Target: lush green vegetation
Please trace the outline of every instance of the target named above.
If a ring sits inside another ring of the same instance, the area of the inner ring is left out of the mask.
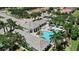
[[[66,47],[67,45],[68,47],[68,42],[63,40],[64,39],[68,39],[66,37],[66,33],[62,32],[63,31],[57,32],[52,31],[54,32],[54,36],[51,36],[52,43],[53,41],[55,44],[55,48],[54,46],[53,50],[62,51],[60,50],[64,51]],[[53,39],[53,40],[52,41],[52,39]]]
[[[56,26],[63,26],[66,31],[65,35],[63,36],[63,33],[60,34],[58,33],[56,33],[53,39],[54,39],[55,45],[56,47],[55,47],[55,50],[63,50],[64,49],[65,50],[65,49],[69,49],[69,50],[77,50],[78,42],[77,39],[79,35],[79,23],[78,22],[79,22],[79,10],[75,10],[74,12],[68,14],[67,13],[61,13],[58,8],[56,12],[53,9],[51,11],[52,12],[52,18],[53,18],[53,20],[51,20],[49,22],[51,26],[51,24],[55,24]],[[66,40],[67,44],[65,44],[64,48],[62,48],[63,44],[60,43],[63,40],[63,38],[65,38],[65,40]],[[54,15],[56,16],[54,17]],[[68,38],[68,40],[66,38]],[[63,36],[63,38],[62,37]],[[61,40],[59,41],[59,40]],[[70,45],[68,46],[68,45]],[[53,11],[53,12],[52,11]],[[54,13],[53,13],[54,12]],[[67,46],[66,46],[67,45]],[[59,47],[59,48],[58,47]]]
[[[35,18],[36,18],[36,17],[41,15],[41,13],[39,12],[32,12],[31,15],[29,11],[30,11],[34,9],[37,9],[32,7],[25,8],[27,7],[20,8],[19,6],[18,8],[14,7],[15,8],[8,8],[8,11],[14,16],[18,18],[32,18],[30,17]]]
[[[21,46],[28,50],[32,50],[32,49],[28,47],[28,45],[25,40],[25,39],[22,35],[17,32],[14,32],[15,29],[18,29],[23,30],[23,26],[22,28],[21,26],[16,24],[17,23],[11,20],[12,19],[7,19],[7,22],[5,23],[2,21],[0,21],[0,29],[3,29],[4,30],[4,34],[0,34],[0,50],[3,51],[7,50],[14,51],[18,49],[20,49]],[[9,29],[8,30],[8,28],[9,28]]]
[[[10,11],[12,15],[18,18],[25,18],[29,17],[29,15],[26,10],[25,8],[18,8],[14,7],[16,8],[8,8],[8,11]]]
[[[70,51],[74,51],[79,50],[79,9],[76,9],[72,12],[68,13],[61,13],[59,8],[54,8],[50,7],[48,11],[48,13],[49,13],[53,14],[51,16],[52,20],[49,20],[49,23],[51,24],[49,24],[51,27],[53,23],[56,27],[60,26],[64,26],[63,27],[65,31],[66,32],[61,31],[57,32],[53,31],[54,32],[54,36],[50,36],[52,37],[51,40],[53,39],[54,40],[50,42],[54,42],[55,46],[52,50],[58,51],[62,51],[60,50],[65,51],[63,50]],[[33,50],[27,46],[29,45],[25,42],[25,38],[20,34],[16,32],[14,34],[14,30],[17,29],[23,30],[23,26],[22,28],[21,26],[16,24],[16,22],[11,20],[12,19],[7,19],[7,22],[6,23],[2,21],[0,21],[0,30],[3,29],[3,34],[0,34],[0,50],[7,50],[7,49],[11,50],[15,50],[20,48],[21,46],[28,50]],[[12,13],[10,14],[18,18],[36,18],[37,16],[41,16],[41,12],[34,12],[30,13],[29,11],[34,10],[32,9],[36,9],[37,8],[29,7],[28,8],[24,7],[20,8],[20,7],[17,8],[15,7],[11,8],[7,8],[5,9],[9,11],[8,12]],[[41,32],[39,31],[37,32],[38,36]],[[3,8],[0,8],[1,10],[6,8],[1,7]],[[2,17],[0,17],[0,18],[4,18]]]
[[[2,21],[0,21],[0,29],[3,29],[4,31],[4,33],[11,32],[12,33],[15,29],[19,29],[23,30],[23,26],[22,28],[21,26],[16,24],[16,22],[11,20],[12,19],[7,19],[7,22],[5,23]]]
[[[77,47],[79,43],[79,41],[77,40],[71,40],[70,44],[71,42],[70,51],[77,51]]]

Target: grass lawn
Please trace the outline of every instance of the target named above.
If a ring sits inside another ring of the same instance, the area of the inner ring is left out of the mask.
[[[79,44],[79,40],[72,40],[72,38],[69,45],[71,46],[65,48],[67,49],[64,50],[69,51],[77,51],[77,45]]]
[[[73,41],[75,40],[71,40],[70,52],[71,51],[76,51],[77,50],[78,40]]]

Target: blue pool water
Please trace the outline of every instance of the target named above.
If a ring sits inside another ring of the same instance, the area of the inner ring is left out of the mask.
[[[54,34],[53,32],[49,32],[45,31],[44,33],[43,31],[41,37],[45,40],[49,41],[50,43],[51,39],[51,35],[55,35]]]

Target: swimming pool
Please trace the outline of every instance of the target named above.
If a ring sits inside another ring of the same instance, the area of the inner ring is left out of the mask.
[[[51,40],[51,35],[55,35],[54,34],[53,32],[44,31],[46,32],[42,32],[41,37],[42,38],[45,40],[47,40],[49,43]]]

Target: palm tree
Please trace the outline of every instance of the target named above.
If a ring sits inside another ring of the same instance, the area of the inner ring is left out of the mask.
[[[71,28],[71,34],[70,32],[71,37],[73,40],[77,40],[78,36],[79,30],[77,26],[73,26],[72,30]]]
[[[63,37],[63,33],[62,32],[58,32],[58,33],[54,32],[54,36],[51,37],[51,39],[53,39],[52,42],[54,42],[55,43],[55,50],[61,51],[60,50],[64,50],[64,49],[66,45],[64,45],[65,42],[63,42],[64,37]],[[63,44],[62,44],[63,43]],[[63,45],[64,45],[64,46]]]
[[[74,25],[76,21],[75,18],[76,17],[74,17],[70,14],[66,20],[67,22],[71,22],[72,24],[73,25]]]
[[[70,33],[73,26],[74,25],[70,22],[65,22],[64,27],[68,34],[69,33]]]

